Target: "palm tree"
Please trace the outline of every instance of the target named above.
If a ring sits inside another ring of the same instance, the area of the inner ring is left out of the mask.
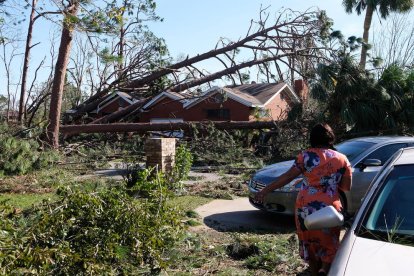
[[[378,132],[382,130],[396,129],[404,125],[411,125],[414,120],[414,109],[408,107],[411,102],[403,97],[406,93],[402,91],[408,86],[404,84],[409,80],[404,73],[397,68],[390,68],[385,70],[385,73],[378,82],[372,74],[360,68],[350,55],[344,55],[335,62],[328,64],[321,64],[318,69],[316,82],[312,86],[311,92],[313,97],[324,107],[324,114],[325,120],[335,127],[336,133],[344,133],[350,130],[354,132],[369,131]]]
[[[374,11],[378,11],[380,15],[384,20],[392,12],[407,12],[414,6],[414,2],[411,0],[343,0],[343,4],[347,13],[351,13],[355,10],[359,16],[364,9],[365,11],[364,27],[363,38],[365,43],[368,43],[369,37],[369,31],[371,24]],[[361,48],[361,52],[360,67],[365,70],[368,46],[367,44]]]

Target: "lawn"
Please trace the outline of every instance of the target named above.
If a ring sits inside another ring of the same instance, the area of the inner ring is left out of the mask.
[[[166,275],[205,275],[209,274],[228,275],[307,275],[306,265],[298,257],[296,235],[292,233],[265,233],[254,231],[240,233],[232,231],[226,232],[220,232],[205,226],[194,210],[198,207],[218,198],[223,199],[229,199],[245,195],[246,189],[243,178],[236,176],[223,175],[213,181],[201,178],[194,178],[190,185],[186,185],[183,194],[174,198],[168,203],[182,210],[183,218],[188,227],[180,241],[173,249],[165,253],[165,258],[168,262],[168,267],[159,273]],[[57,197],[54,192],[63,184],[69,187],[75,187],[90,191],[103,188],[118,182],[110,179],[91,177],[78,177],[74,172],[60,170],[50,170],[39,172],[22,177],[14,177],[2,179],[2,187],[12,192],[0,194],[0,201],[6,201],[10,205],[18,209],[30,208],[44,200],[53,200]]]

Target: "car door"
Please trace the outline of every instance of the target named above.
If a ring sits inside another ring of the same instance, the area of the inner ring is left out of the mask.
[[[348,211],[354,211],[361,205],[361,201],[367,190],[371,182],[375,176],[389,158],[398,150],[405,147],[410,145],[407,143],[392,143],[394,144],[389,144],[379,147],[369,154],[358,163],[354,167],[352,178],[352,186],[350,194],[351,198],[351,205]],[[377,159],[381,161],[381,166],[370,166],[364,167],[363,162],[368,159]]]

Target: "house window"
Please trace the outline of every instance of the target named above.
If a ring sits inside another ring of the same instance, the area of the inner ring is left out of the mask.
[[[222,119],[229,120],[230,118],[230,110],[228,109],[211,109],[207,110],[207,119]]]

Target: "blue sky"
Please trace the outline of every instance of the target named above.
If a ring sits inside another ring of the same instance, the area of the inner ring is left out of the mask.
[[[299,11],[304,11],[312,7],[316,7],[327,11],[329,17],[334,20],[334,28],[342,30],[346,36],[351,35],[362,36],[362,31],[363,17],[352,14],[346,14],[341,4],[342,0],[321,0],[317,1],[313,0],[272,0],[210,0],[206,1],[196,0],[157,0],[157,13],[164,18],[164,22],[151,24],[151,30],[161,37],[165,39],[170,50],[171,55],[175,57],[180,54],[188,54],[192,55],[205,52],[213,48],[220,37],[224,37],[234,40],[243,37],[246,33],[249,27],[251,19],[258,19],[260,7],[266,7],[270,6],[268,10],[274,14],[284,7]]]
[[[156,35],[165,39],[172,57],[176,58],[181,55],[187,55],[192,56],[213,49],[221,36],[233,40],[237,40],[245,35],[249,27],[251,19],[258,19],[260,7],[269,7],[268,11],[273,14],[283,8],[290,8],[297,11],[304,11],[312,7],[326,10],[329,17],[335,21],[334,29],[342,30],[346,36],[354,35],[362,37],[363,16],[358,16],[354,14],[346,14],[342,6],[342,0],[319,1],[313,0],[272,0],[210,0],[206,1],[196,0],[157,0],[157,14],[163,18],[164,22],[150,23],[150,28]],[[43,19],[35,29],[33,42],[43,42],[34,48],[30,74],[33,78],[34,69],[44,56],[50,56],[48,44],[49,38],[54,32],[59,34],[58,25]],[[5,94],[4,68],[0,65],[0,94]],[[21,61],[16,61],[14,68],[15,78],[13,82],[17,84]],[[22,23],[21,40],[25,39],[24,31],[28,24]],[[47,73],[39,73],[38,80],[46,79],[48,70],[43,70]],[[25,51],[22,43],[20,52]],[[206,62],[206,67],[212,66]],[[50,61],[45,64],[50,65]]]

